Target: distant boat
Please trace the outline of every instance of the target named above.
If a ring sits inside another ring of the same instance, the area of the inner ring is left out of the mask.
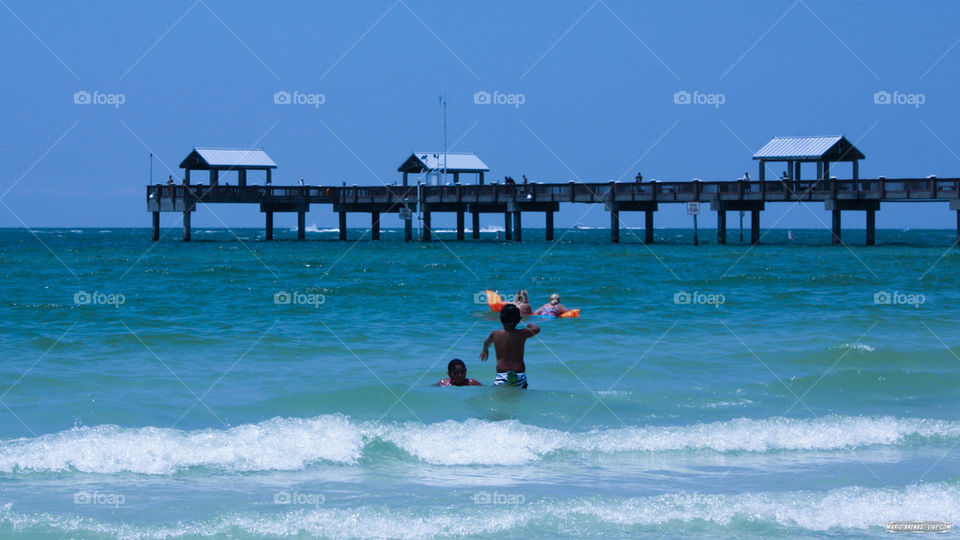
[[[786,238],[790,241],[793,241],[794,239],[793,234],[792,236],[792,231],[788,231],[788,238]]]
[[[585,226],[578,222],[570,228],[577,230],[586,230],[591,228],[586,226]]]

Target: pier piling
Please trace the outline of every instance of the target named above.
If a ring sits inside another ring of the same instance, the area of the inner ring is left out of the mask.
[[[514,217],[514,240],[518,242],[522,241],[522,211],[516,210]]]
[[[423,223],[422,240],[426,242],[431,241],[431,213],[428,211],[423,211]]]
[[[347,213],[343,211],[338,213],[338,222],[339,240],[344,241],[347,239]]]
[[[305,240],[305,212],[301,211],[297,211],[297,240]]]
[[[554,214],[551,210],[544,213],[546,222],[545,225],[546,228],[545,233],[545,237],[546,241],[554,241]]]
[[[759,243],[760,239],[760,209],[751,210],[751,244],[754,245]]]
[[[719,210],[717,213],[717,243],[722,245],[726,244],[727,236],[727,231],[726,222],[727,212],[724,210]]]
[[[273,240],[274,233],[273,220],[273,212],[268,210],[265,214],[265,236],[266,240]]]
[[[183,211],[183,241],[191,241],[191,211]]]
[[[610,214],[610,226],[611,242],[615,244],[620,242],[620,230],[619,209],[611,203]]]
[[[832,244],[837,245],[841,244],[841,209],[832,209]]]
[[[650,244],[654,243],[654,227],[653,210],[648,210],[644,212],[645,214],[645,237],[644,241],[646,244]]]
[[[472,239],[480,239],[480,216],[479,212],[474,211],[472,214]]]
[[[504,220],[505,240],[513,240],[513,234],[512,219],[511,213],[508,211],[504,213]]]
[[[464,239],[465,220],[464,211],[459,211],[456,213],[457,225],[457,237],[456,237],[458,241],[463,241]]]
[[[371,240],[380,240],[380,211],[371,211]]]
[[[152,241],[159,241],[160,235],[160,212],[155,210],[152,214]],[[960,215],[960,213],[957,214]]]

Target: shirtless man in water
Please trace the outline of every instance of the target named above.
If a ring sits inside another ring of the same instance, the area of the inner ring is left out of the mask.
[[[557,317],[570,310],[561,304],[559,294],[555,293],[550,296],[549,303],[544,305],[534,312],[534,315],[539,315]]]
[[[480,361],[486,361],[489,356],[488,350],[491,344],[495,345],[497,361],[495,385],[507,385],[527,388],[524,359],[524,346],[527,339],[539,333],[540,329],[536,324],[528,324],[521,331],[516,328],[521,319],[520,309],[514,304],[505,304],[500,312],[500,318],[504,329],[492,331],[485,341],[480,356]]]

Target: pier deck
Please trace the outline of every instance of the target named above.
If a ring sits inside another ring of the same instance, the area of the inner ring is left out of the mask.
[[[873,245],[875,237],[875,213],[883,202],[949,201],[951,210],[957,211],[957,233],[960,240],[960,179],[917,178],[881,179],[792,180],[643,182],[586,182],[427,186],[305,186],[147,185],[147,210],[153,214],[153,240],[159,240],[159,217],[161,212],[181,212],[184,217],[184,240],[190,240],[190,216],[198,204],[258,204],[265,217],[267,240],[273,237],[273,212],[294,212],[298,213],[298,239],[305,236],[305,214],[314,204],[330,204],[339,215],[340,239],[346,239],[346,213],[370,213],[372,239],[379,239],[380,213],[398,213],[405,221],[405,240],[412,240],[412,215],[420,211],[423,227],[422,241],[431,240],[431,214],[438,212],[457,213],[457,239],[464,239],[464,214],[472,214],[474,239],[479,237],[479,215],[483,213],[503,213],[506,239],[522,240],[522,213],[527,212],[544,212],[546,216],[546,239],[552,241],[554,214],[562,203],[603,204],[611,219],[611,241],[619,242],[619,213],[623,211],[645,211],[646,242],[653,242],[653,216],[660,204],[710,203],[712,211],[718,212],[718,242],[726,243],[726,211],[751,211],[751,243],[759,242],[759,215],[766,203],[787,202],[823,202],[832,215],[833,243],[840,243],[841,217],[843,211],[865,211],[867,215],[867,245]]]

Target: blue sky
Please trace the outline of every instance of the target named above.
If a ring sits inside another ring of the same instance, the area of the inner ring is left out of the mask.
[[[3,143],[0,147],[0,226],[148,226],[143,185],[148,181],[149,153],[154,152],[153,180],[165,179],[194,146],[263,146],[278,164],[274,183],[293,183],[302,175],[310,184],[375,184],[399,180],[396,168],[413,150],[439,150],[442,145],[440,94],[448,99],[448,138],[453,150],[475,151],[491,166],[491,178],[525,175],[539,181],[630,179],[640,169],[646,178],[724,180],[757,170],[750,155],[774,135],[844,134],[866,154],[860,176],[960,176],[960,98],[956,89],[960,67],[960,6],[954,2],[614,2],[289,2],[277,3],[217,1],[58,3],[5,0],[0,3],[0,39],[5,77],[1,90]],[[956,219],[943,204],[887,204],[877,216],[880,228],[953,227]],[[762,217],[762,227],[820,227],[829,221],[821,206],[769,205]],[[217,206],[197,212],[194,226],[262,226],[262,217],[255,207]],[[609,223],[603,208],[564,207],[557,225]],[[279,91],[324,95],[322,105],[276,105],[272,96]],[[721,106],[673,104],[677,91],[723,96]],[[477,91],[523,96],[523,105],[473,103]],[[877,91],[922,97],[922,105],[873,103]],[[657,226],[689,226],[680,206],[658,212]],[[323,227],[337,223],[329,206],[315,206],[306,221]],[[74,104],[74,93],[85,90],[108,104]],[[862,226],[863,217],[851,213],[844,226]],[[366,225],[367,216],[352,216],[350,226]],[[277,224],[293,225],[293,216],[282,216]],[[716,222],[707,212],[704,227]],[[536,227],[537,215],[524,223]]]

